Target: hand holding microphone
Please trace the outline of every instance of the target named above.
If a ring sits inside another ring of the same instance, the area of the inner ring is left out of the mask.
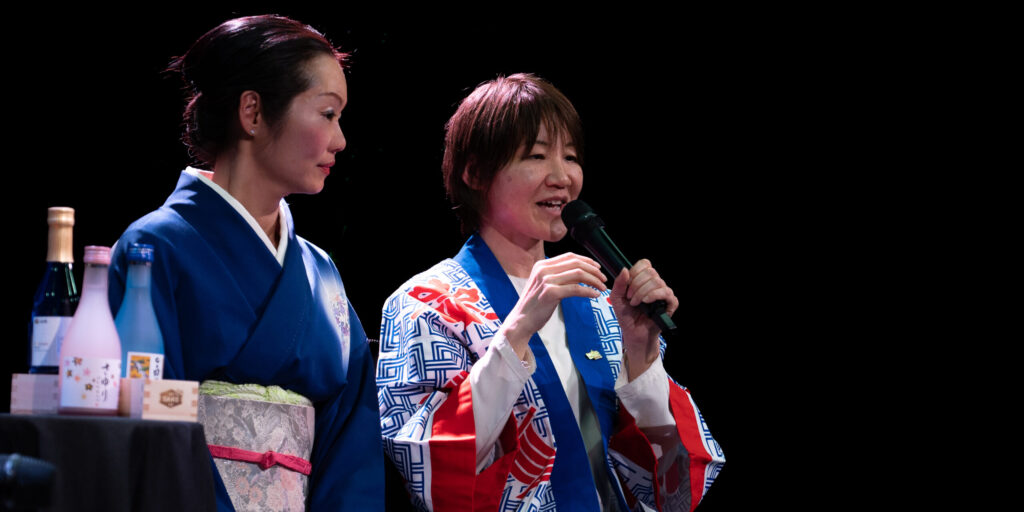
[[[604,223],[584,201],[576,200],[567,204],[561,212],[562,219],[574,239],[590,252],[593,256],[611,276],[618,276],[623,269],[629,269],[633,266],[612,241],[604,230]],[[666,311],[667,305],[664,300],[658,300],[652,303],[641,303],[636,306],[645,312],[663,332],[675,330],[676,326]]]

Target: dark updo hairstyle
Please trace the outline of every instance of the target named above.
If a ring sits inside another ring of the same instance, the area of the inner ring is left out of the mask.
[[[200,37],[184,55],[173,60],[168,70],[181,73],[189,96],[183,118],[185,129],[182,139],[193,157],[212,166],[218,154],[233,144],[239,136],[232,121],[236,119],[241,93],[248,90],[256,91],[260,96],[263,117],[271,128],[284,115],[292,99],[312,86],[312,78],[304,66],[317,55],[331,55],[343,66],[348,55],[335,49],[323,35],[311,27],[288,18],[274,15],[260,15],[228,20]]]
[[[576,110],[568,99],[548,81],[531,74],[515,74],[483,83],[461,102],[457,110],[446,125],[445,151],[442,168],[446,190],[460,220],[463,233],[469,234],[478,230],[488,191],[498,171],[512,160],[522,145],[529,152],[536,141],[542,121],[551,138],[560,136],[574,145],[578,162],[583,166],[583,138],[582,125]],[[463,170],[468,172],[472,188],[463,179]]]

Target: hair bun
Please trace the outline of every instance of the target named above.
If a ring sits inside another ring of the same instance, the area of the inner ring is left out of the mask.
[[[196,40],[184,55],[173,60],[167,70],[181,75],[188,97],[183,119],[185,128],[183,140],[195,158],[211,165],[218,154],[236,142],[238,97],[246,90],[256,91],[261,96],[261,115],[272,126],[285,113],[291,99],[312,85],[304,65],[316,55],[330,55],[342,63],[344,58],[320,33],[301,23],[281,16],[250,16],[229,20],[215,27]]]

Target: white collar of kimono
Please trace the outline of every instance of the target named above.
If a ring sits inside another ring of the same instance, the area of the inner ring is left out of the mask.
[[[256,220],[241,203],[209,178],[207,174],[212,175],[212,172],[189,167],[184,172],[196,177],[219,195],[241,215],[265,244],[270,252],[274,255],[278,262],[283,266],[288,243],[288,235],[286,223],[284,222],[285,216],[283,212],[284,202],[283,197],[279,206],[280,242],[276,249],[272,242]]]

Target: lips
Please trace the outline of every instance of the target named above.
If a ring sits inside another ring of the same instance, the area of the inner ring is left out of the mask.
[[[334,161],[326,164],[319,164],[318,166],[322,171],[325,175],[329,175],[330,172],[330,168],[334,165]]]
[[[562,209],[567,202],[567,200],[559,199],[547,199],[549,200],[538,201],[536,204],[542,208],[549,210],[553,213],[560,213]]]

